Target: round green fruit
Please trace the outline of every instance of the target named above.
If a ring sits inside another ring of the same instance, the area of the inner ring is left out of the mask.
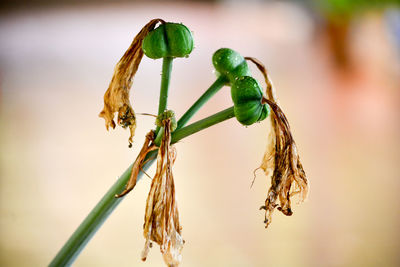
[[[234,105],[234,110],[235,116],[240,123],[244,125],[250,125],[256,122],[262,121],[269,115],[270,111],[269,106],[265,104],[262,104],[262,100],[263,96],[261,88],[258,83],[255,79],[249,76],[244,76],[236,79],[233,83],[231,87],[231,95]]]
[[[231,85],[237,78],[244,76],[250,76],[251,74],[246,61],[240,54],[233,50],[228,48],[221,48],[214,53],[212,59],[213,64],[216,71],[217,71],[218,75],[226,77]]]
[[[161,25],[155,29],[149,32],[147,36],[143,39],[142,47],[144,54],[150,58],[157,59],[167,57],[186,57],[190,54],[193,49],[193,39],[192,35],[190,31],[185,25],[176,23],[166,23]]]

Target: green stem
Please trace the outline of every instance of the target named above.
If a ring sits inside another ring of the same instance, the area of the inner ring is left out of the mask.
[[[165,111],[167,107],[168,93],[169,86],[172,69],[173,57],[164,57],[163,60],[162,71],[161,84],[160,91],[159,104],[158,115],[159,115]],[[158,133],[159,129],[159,127],[156,128],[156,133]]]
[[[69,266],[73,263],[82,250],[101,226],[108,217],[123,199],[124,198],[115,198],[115,195],[121,192],[124,188],[130,177],[132,166],[132,164],[119,178],[106,193],[103,197],[88,215],[64,245],[49,265],[50,267]],[[153,151],[148,154],[149,161],[141,168],[145,171],[152,165],[156,158],[157,151]],[[140,180],[144,172],[139,172],[137,179]]]
[[[120,177],[107,192],[99,202],[88,215],[64,245],[50,264],[49,267],[67,266],[71,265],[96,232],[122,200],[124,198],[115,198],[115,195],[120,193],[124,188],[130,177],[132,164]],[[171,143],[175,143],[184,138],[201,130],[233,117],[234,117],[233,107],[232,107],[173,132]],[[142,169],[145,171],[152,165],[156,158],[157,151],[151,151],[146,157],[148,160]],[[141,179],[144,172],[140,171],[137,180]]]
[[[100,227],[122,200],[124,198],[115,198],[115,194],[120,193],[124,188],[130,177],[132,164],[114,184],[103,197],[68,240],[53,260],[49,266],[66,266],[71,264],[79,254]],[[172,57],[165,57],[163,60],[161,84],[160,92],[159,107],[158,113],[159,115],[166,109],[167,105],[169,83],[171,74],[173,59]],[[145,158],[150,160],[143,166],[143,170],[149,169],[156,157],[156,151],[153,151]],[[137,179],[140,180],[144,172],[139,172]],[[157,131],[160,129],[157,126]]]
[[[225,77],[220,76],[206,91],[187,111],[179,120],[178,123],[177,130],[181,128],[186,125],[186,124],[203,105],[213,96],[226,84],[227,80]]]
[[[178,121],[177,124],[177,129],[175,130],[178,130],[185,126],[187,122],[191,119],[200,108],[213,96],[226,84],[227,80],[227,78],[220,76],[203,94],[184,114]],[[156,131],[156,135],[155,144],[160,144],[162,136],[162,129],[161,129],[157,127]]]
[[[171,141],[171,143],[175,143],[184,138],[197,132],[216,124],[231,118],[235,117],[234,112],[234,108],[230,107],[206,118],[189,125],[183,128],[175,130],[172,134]]]

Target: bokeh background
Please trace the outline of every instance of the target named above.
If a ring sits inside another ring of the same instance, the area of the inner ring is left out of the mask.
[[[256,57],[266,64],[273,80],[282,106],[288,116],[311,187],[309,198],[304,204],[294,206],[294,215],[288,218],[277,211],[269,228],[264,230],[263,213],[257,209],[263,204],[270,181],[259,171],[252,189],[253,170],[259,166],[266,145],[269,128],[267,121],[245,128],[233,119],[190,137],[177,144],[178,156],[174,169],[177,196],[185,243],[182,266],[400,266],[400,260],[400,174],[400,11],[396,1],[218,1],[152,2],[58,1],[3,1],[0,11],[0,213],[0,266],[46,266],[79,224],[118,177],[135,158],[146,134],[155,125],[152,117],[140,116],[133,149],[127,147],[128,132],[121,129],[106,132],[103,120],[97,117],[102,107],[102,98],[112,76],[113,68],[141,27],[151,19],[158,17],[175,22],[182,22],[194,32],[195,48],[189,59],[175,59],[170,90],[169,106],[180,116],[215,79],[211,62],[212,53],[222,47],[230,47],[244,55]],[[163,266],[158,246],[153,247],[146,263],[141,262],[140,253],[144,244],[142,231],[145,203],[151,180],[145,177],[108,219],[76,261],[74,266]],[[134,81],[132,100],[136,112],[157,113],[161,61],[144,58]],[[193,119],[199,119],[231,106],[229,90],[226,86]],[[254,75],[262,82],[262,76],[253,68]]]

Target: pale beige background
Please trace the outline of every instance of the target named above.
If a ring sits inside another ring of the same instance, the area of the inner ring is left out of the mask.
[[[142,26],[152,18],[160,17],[168,21],[182,22],[192,30],[196,47],[188,59],[176,59],[170,89],[169,106],[180,116],[215,79],[211,63],[212,53],[220,47],[230,47],[245,55],[257,57],[266,64],[277,89],[278,95],[291,124],[311,187],[308,202],[294,208],[294,216],[286,217],[276,211],[269,229],[263,228],[263,213],[258,210],[265,198],[269,182],[260,171],[251,190],[252,172],[259,164],[267,142],[268,126],[265,122],[246,128],[231,120],[188,138],[177,144],[178,156],[174,169],[176,188],[185,244],[182,266],[399,266],[399,177],[399,57],[390,32],[381,14],[369,13],[359,18],[352,28],[351,45],[353,68],[345,75],[333,66],[323,33],[317,33],[318,24],[298,5],[280,3],[244,5],[160,4],[130,4],[37,9],[3,12],[0,19],[0,117],[1,123],[0,266],[46,266],[78,225],[116,179],[135,158],[147,132],[154,126],[152,117],[140,117],[133,150],[127,148],[128,132],[120,129],[106,133],[103,120],[96,116],[102,108],[102,97],[110,80],[114,66]],[[139,260],[144,241],[142,234],[144,208],[150,180],[145,177],[107,220],[76,261],[75,266],[163,266],[158,247],[154,247],[145,263]],[[161,62],[144,58],[135,79],[132,99],[136,112],[156,113]],[[231,106],[229,88],[225,88],[201,110],[195,120]],[[256,77],[263,80],[253,68]]]

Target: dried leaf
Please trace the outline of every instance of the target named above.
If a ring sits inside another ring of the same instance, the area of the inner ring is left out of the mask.
[[[179,216],[175,196],[174,179],[173,181],[172,166],[176,157],[176,149],[170,144],[171,140],[171,119],[166,119],[163,121],[164,127],[164,135],[159,148],[157,159],[157,167],[155,175],[152,182],[146,205],[144,229],[144,236],[146,240],[145,246],[142,255],[142,260],[146,260],[152,241],[160,245],[160,250],[163,255],[164,260],[167,266],[178,266],[181,261],[181,252],[183,248],[184,241],[181,235],[181,227],[179,221]]]
[[[264,65],[256,59],[248,57],[246,59],[252,61],[259,69],[263,74],[267,87],[266,91],[267,97],[262,100],[272,108],[271,121],[274,135],[264,155],[260,168],[264,170],[265,174],[268,175],[272,172],[271,183],[265,202],[265,205],[260,208],[265,210],[265,222],[267,228],[270,223],[272,213],[277,206],[277,201],[279,197],[280,206],[277,209],[288,216],[292,215],[291,202],[291,197],[297,194],[300,194],[300,201],[304,201],[308,193],[308,181],[298,155],[296,145],[290,130],[289,123],[285,115],[279,106],[272,83],[268,77],[266,69]]]
[[[132,168],[130,178],[124,189],[120,194],[114,196],[118,198],[119,198],[125,195],[131,191],[135,186],[137,181],[137,177],[144,164],[145,158],[149,152],[150,152],[157,149],[157,146],[152,143],[154,140],[154,133],[155,132],[151,131],[146,135],[146,139],[140,152],[132,166]]]
[[[143,56],[142,45],[143,40],[148,33],[155,28],[156,24],[160,22],[165,23],[162,19],[153,19],[143,27],[141,31],[137,34],[132,43],[115,67],[113,76],[108,88],[104,96],[104,107],[99,116],[104,118],[105,120],[107,131],[110,127],[115,128],[116,125],[114,121],[114,113],[118,111],[118,124],[124,128],[129,127],[130,132],[129,142],[131,145],[136,126],[136,117],[129,100],[129,95],[132,84],[133,77],[137,71],[138,67]]]

